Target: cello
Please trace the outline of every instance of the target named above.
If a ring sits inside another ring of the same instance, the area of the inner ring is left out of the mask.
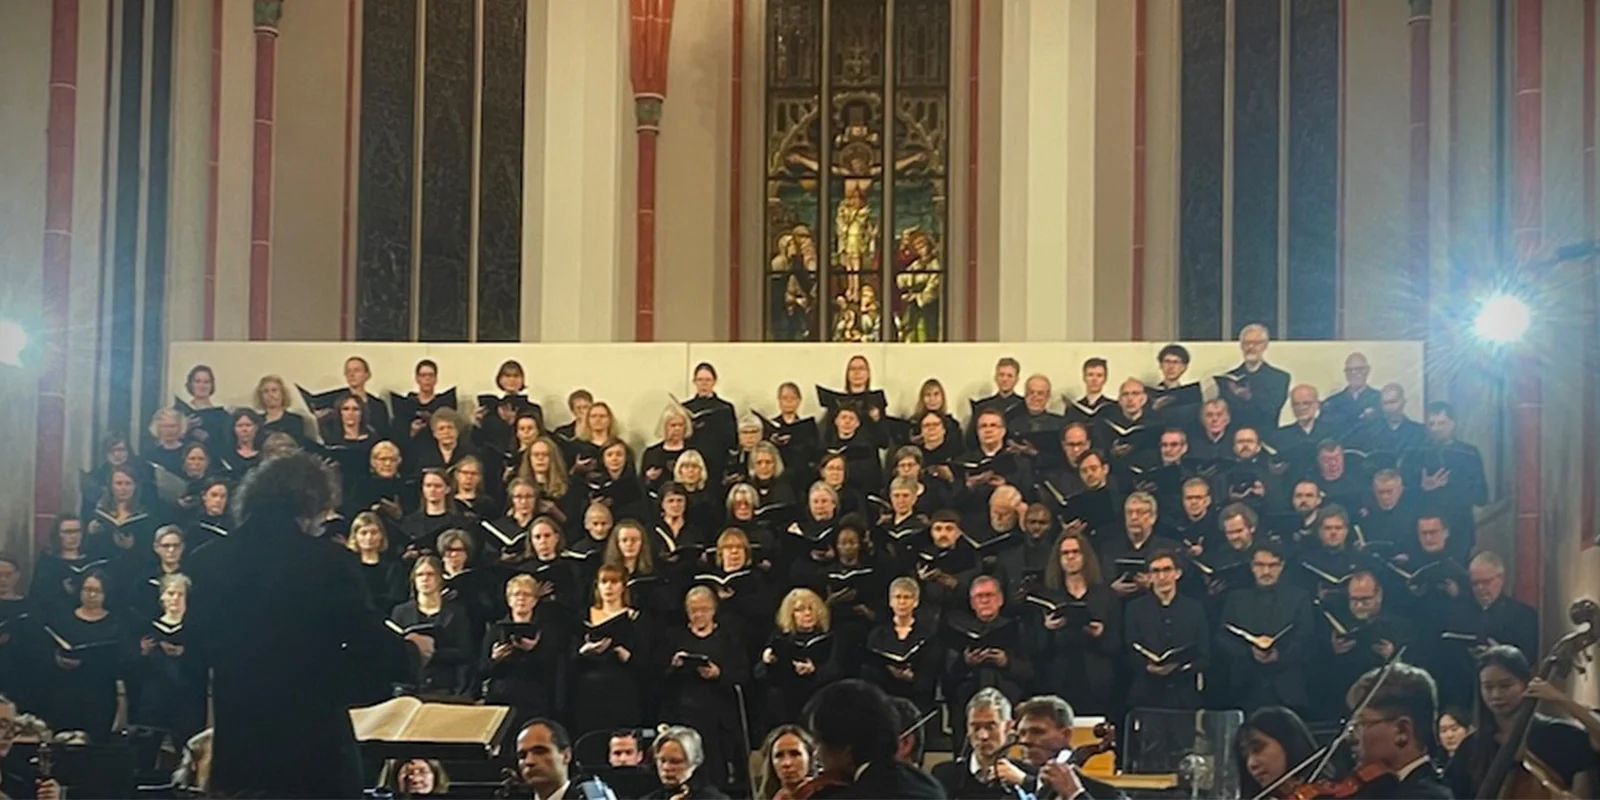
[[[1493,798],[1554,798],[1571,796],[1568,790],[1546,765],[1527,749],[1527,742],[1538,701],[1530,697],[1521,701],[1513,721],[1507,729],[1505,740],[1496,752],[1479,787],[1479,796]],[[1580,599],[1569,608],[1569,619],[1579,628],[1568,633],[1555,643],[1540,664],[1535,676],[1550,682],[1560,681],[1573,669],[1578,658],[1600,639],[1600,607],[1591,599]]]

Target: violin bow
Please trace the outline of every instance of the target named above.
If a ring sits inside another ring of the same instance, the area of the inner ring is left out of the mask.
[[[1351,712],[1339,735],[1326,746],[1314,752],[1259,792],[1251,800],[1262,800],[1271,796],[1274,791],[1290,779],[1302,773],[1306,768],[1314,763],[1315,767],[1308,773],[1313,777],[1322,773],[1331,761],[1340,746],[1349,739],[1354,729],[1354,722],[1369,704],[1388,677],[1394,665],[1400,662],[1409,645],[1405,645],[1398,648],[1381,669],[1376,679],[1363,698]]]

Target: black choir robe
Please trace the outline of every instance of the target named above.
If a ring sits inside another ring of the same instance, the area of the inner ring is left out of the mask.
[[[1036,473],[1060,466],[1065,460],[1060,444],[1062,433],[1067,423],[1064,416],[1047,410],[1035,414],[1024,406],[1007,418],[1007,442],[1022,448],[1031,459]]]
[[[769,421],[766,438],[777,447],[786,473],[804,478],[815,474],[820,450],[820,433],[814,417],[797,417],[790,421],[777,415]]]
[[[877,685],[891,696],[908,698],[924,713],[934,708],[935,694],[945,655],[943,643],[933,621],[926,615],[917,615],[905,638],[901,638],[895,629],[892,618],[872,629],[866,638],[866,652],[860,662],[859,677]],[[900,669],[910,669],[910,676],[895,673]]]
[[[1381,641],[1387,641],[1397,649],[1406,647],[1406,662],[1426,667],[1431,663],[1424,644],[1417,640],[1414,626],[1410,620],[1383,608],[1375,615],[1364,620],[1355,619],[1341,603],[1332,600],[1322,605],[1314,620],[1313,660],[1308,666],[1308,676],[1312,687],[1348,687],[1369,670],[1382,666],[1388,660],[1374,649]],[[1343,696],[1337,692],[1313,691],[1309,711],[1312,720],[1341,720],[1349,712]],[[1334,650],[1335,641],[1351,643],[1352,648],[1342,654]]]
[[[883,464],[879,444],[864,430],[859,430],[850,438],[842,438],[833,433],[824,438],[822,456],[843,455],[846,463],[846,486],[858,495],[878,491],[884,484]],[[852,507],[840,513],[847,513],[861,509]]]
[[[1055,548],[1058,531],[1052,526],[1037,538],[1028,534],[1025,528],[1014,531],[1012,545],[1004,548],[998,553],[994,574],[1001,578],[1006,590],[1008,603],[1019,601],[1024,593],[1042,586],[1043,576],[1051,561],[1057,558]]]
[[[706,586],[718,596],[718,623],[750,649],[767,640],[770,634],[777,602],[759,568],[749,567],[731,571],[716,567],[708,567],[695,574],[690,586]],[[758,653],[752,652],[746,655],[751,664]]]
[[[1233,423],[1239,426],[1255,427],[1264,436],[1277,428],[1282,409],[1288,398],[1290,383],[1290,374],[1262,360],[1253,372],[1243,363],[1216,378],[1218,396],[1228,405]],[[1248,387],[1251,395],[1247,399],[1235,393],[1234,386]]]
[[[1381,391],[1366,385],[1358,391],[1352,391],[1348,386],[1322,400],[1321,417],[1329,421],[1333,429],[1344,435],[1371,420],[1377,419],[1381,414]]]
[[[1231,699],[1248,713],[1263,706],[1276,705],[1305,710],[1309,704],[1304,667],[1311,660],[1313,627],[1312,608],[1309,595],[1299,587],[1280,583],[1270,587],[1253,586],[1236,590],[1225,598],[1216,640],[1217,650],[1226,660]],[[1255,646],[1237,632],[1277,638],[1272,648],[1279,655],[1276,662],[1268,664],[1259,663],[1253,654]]]
[[[102,556],[81,555],[73,558],[63,558],[50,551],[39,555],[29,587],[36,614],[41,622],[57,615],[69,612],[79,604],[78,592],[83,576],[94,570],[110,571],[111,560]]]
[[[1132,678],[1127,700],[1128,707],[1192,710],[1201,707],[1201,697],[1197,679],[1207,670],[1211,657],[1211,636],[1204,609],[1198,601],[1177,592],[1170,603],[1163,604],[1153,592],[1137,596],[1124,608],[1124,653]],[[1179,668],[1166,677],[1150,672],[1147,664],[1176,664]]]
[[[467,693],[476,652],[472,645],[472,630],[467,611],[459,602],[446,598],[439,612],[429,615],[420,611],[415,600],[409,600],[394,608],[390,614],[390,620],[402,629],[430,636],[435,640],[434,657],[415,671],[408,682],[417,692],[461,696]]]
[[[1092,540],[1099,546],[1102,542],[1122,536],[1123,527],[1123,496],[1109,483],[1097,489],[1085,489],[1077,494],[1065,498],[1065,503],[1059,506],[1057,517],[1064,526],[1080,520],[1086,525]]]
[[[1420,514],[1409,490],[1405,490],[1399,502],[1393,508],[1385,509],[1378,505],[1375,500],[1370,500],[1359,510],[1357,520],[1367,544],[1385,543],[1392,553],[1404,551],[1416,540],[1416,524]]]
[[[1158,420],[1144,410],[1136,417],[1128,416],[1119,406],[1102,414],[1102,432],[1106,454],[1110,456],[1113,472],[1123,475],[1131,474],[1135,466],[1145,470],[1160,464],[1159,445],[1162,428]]]
[[[723,473],[725,466],[725,456],[737,441],[737,415],[734,405],[714,394],[706,396],[695,396],[681,403],[691,416],[692,430],[689,436],[689,444],[700,452],[706,461],[708,479],[714,480]]]
[[[572,614],[580,613],[587,607],[585,590],[581,582],[579,563],[558,554],[553,559],[541,560],[536,557],[527,559],[515,565],[514,572],[529,574],[538,582],[541,605],[548,603],[559,607]],[[505,581],[509,576],[498,582],[500,590],[494,607],[498,610],[503,603]]]
[[[467,532],[471,543],[475,544],[481,541],[477,524],[460,515],[452,504],[444,514],[430,514],[424,510],[419,510],[405,517],[400,524],[402,538],[391,541],[391,549],[398,553],[412,550],[420,554],[437,554],[437,537],[446,530],[459,529]]]
[[[203,728],[206,720],[207,676],[202,672],[197,672],[194,661],[185,650],[171,656],[159,646],[163,642],[179,647],[185,647],[185,627],[182,621],[170,625],[158,617],[131,632],[134,665],[131,671],[136,674],[139,687],[136,707],[129,710],[132,723],[170,730],[178,740],[185,741]],[[143,653],[140,641],[147,636],[157,643],[148,653]]]
[[[1332,593],[1343,593],[1351,575],[1360,570],[1380,571],[1382,566],[1370,557],[1354,548],[1352,536],[1341,549],[1331,550],[1318,544],[1300,556],[1298,566],[1291,561],[1285,568],[1284,578],[1296,583],[1311,592],[1314,597],[1322,598]]]
[[[1539,659],[1538,639],[1539,627],[1538,612],[1532,607],[1505,594],[1485,608],[1472,598],[1470,586],[1463,588],[1461,596],[1452,600],[1441,597],[1427,608],[1443,610],[1441,614],[1429,614],[1418,618],[1422,636],[1433,640],[1430,644],[1437,652],[1435,677],[1440,686],[1441,704],[1455,704],[1471,707],[1477,683],[1473,649],[1491,641],[1516,647],[1533,664]]]
[[[930,524],[927,516],[914,511],[910,515],[897,519],[892,517],[878,523],[872,535],[876,545],[880,550],[882,564],[896,576],[911,576],[916,574],[917,554],[930,546],[928,541]]]
[[[1149,558],[1156,553],[1164,550],[1178,554],[1181,548],[1177,542],[1158,535],[1147,536],[1142,543],[1134,544],[1125,533],[1110,537],[1102,537],[1096,541],[1096,549],[1100,562],[1102,573],[1108,584],[1115,582],[1119,576],[1136,574],[1144,572]]]
[[[1122,630],[1122,605],[1105,585],[1089,585],[1083,595],[1074,596],[1065,589],[1049,589],[1042,586],[1028,592],[1023,601],[1024,636],[1036,670],[1027,692],[1032,695],[1053,694],[1067,700],[1078,713],[1119,718],[1122,704],[1118,689],[1119,660],[1124,648]],[[1052,617],[1065,620],[1063,627],[1052,630],[1044,625]],[[1100,622],[1104,629],[1097,637],[1088,629],[1091,622]]]
[[[664,670],[664,678],[659,687],[661,702],[658,718],[665,723],[686,725],[701,733],[706,758],[695,775],[715,786],[726,785],[731,777],[742,776],[745,770],[740,764],[740,754],[747,754],[754,744],[746,742],[745,724],[737,692],[750,684],[750,671],[747,647],[730,627],[718,624],[703,638],[686,627],[669,629],[656,655]],[[701,676],[698,668],[708,662],[716,664],[720,674],[710,679]],[[673,658],[681,653],[684,657],[681,664],[673,665]]]
[[[980,574],[980,561],[977,553],[964,537],[958,539],[948,548],[940,549],[930,536],[923,538],[922,548],[916,554],[916,574],[920,587],[920,606],[939,617],[946,613],[965,608],[971,580]],[[942,574],[955,579],[955,585],[947,588],[939,578]]]
[[[202,513],[191,521],[184,531],[185,554],[191,554],[199,548],[229,535],[232,521],[225,516],[215,517]]]
[[[768,642],[761,660],[756,664],[754,678],[764,683],[767,715],[765,720],[769,726],[799,721],[805,705],[817,690],[837,679],[846,665],[841,662],[838,641],[832,633],[818,630],[778,632]],[[814,671],[804,675],[798,673],[795,664],[807,660],[815,666]],[[769,664],[764,660],[765,650],[773,653],[773,662]]]
[[[657,496],[662,485],[673,480],[674,467],[678,458],[684,452],[693,448],[686,443],[677,449],[668,449],[663,442],[658,442],[646,448],[641,457],[639,467],[639,475],[643,478],[644,489]]]
[[[1395,467],[1412,451],[1425,445],[1428,440],[1427,430],[1422,424],[1408,418],[1393,422],[1380,415],[1357,426],[1345,436],[1344,443],[1348,452],[1352,451],[1363,456],[1369,471]]]
[[[1148,402],[1148,411],[1153,414],[1159,427],[1187,429],[1197,421],[1200,407],[1204,402],[1202,386],[1199,382],[1172,385],[1163,381],[1145,386]]]
[[[479,658],[478,673],[483,682],[483,698],[486,703],[510,705],[518,722],[537,717],[562,717],[564,709],[562,703],[568,695],[573,650],[570,611],[539,601],[529,622],[516,623],[508,616],[492,624],[485,636]],[[515,639],[536,642],[530,649],[513,648],[509,656],[497,661],[491,657],[494,645]]]
[[[619,475],[610,475],[603,467],[591,473],[588,484],[588,503],[603,503],[610,509],[614,520],[645,517],[649,515],[650,505],[643,484],[631,466],[625,466]],[[568,521],[567,529],[581,528],[582,518]]]
[[[385,555],[376,564],[367,564],[358,562],[361,581],[374,608],[392,608],[405,602],[409,591],[407,567],[398,560]]]
[[[18,703],[21,708],[31,708],[38,675],[36,656],[41,624],[46,620],[28,597],[14,599],[0,599],[0,692]]]
[[[955,480],[955,507],[966,514],[986,513],[989,500],[995,488],[986,481],[968,487],[966,479],[989,472],[1003,479],[1005,483],[1018,489],[1026,500],[1033,497],[1034,479],[1030,459],[1023,455],[1006,451],[1003,446],[994,453],[987,453],[980,447],[961,456],[952,466]]]
[[[98,620],[86,621],[70,610],[52,617],[44,623],[41,659],[41,714],[55,730],[81,730],[88,733],[92,742],[105,744],[111,734],[117,705],[117,681],[127,675],[125,638],[129,632],[120,614],[110,613]],[[76,666],[70,669],[63,666],[62,661],[76,662]]]
[[[1100,431],[1105,413],[1117,407],[1117,401],[1103,394],[1092,399],[1085,397],[1074,400],[1068,399],[1064,414],[1067,423],[1080,422],[1090,427],[1091,441],[1102,435]]]
[[[1441,444],[1429,444],[1418,447],[1402,458],[1400,467],[1408,492],[1415,491],[1423,504],[1445,515],[1453,541],[1470,551],[1476,543],[1475,507],[1488,504],[1488,492],[1482,455],[1475,446],[1457,441]],[[1424,475],[1438,474],[1441,470],[1448,471],[1448,483],[1432,491],[1423,487]]]
[[[1214,466],[1220,469],[1228,462],[1234,460],[1233,443],[1235,426],[1231,424],[1214,437],[1200,425],[1193,426],[1189,431],[1187,457],[1200,464]]]
[[[996,688],[1009,698],[1022,697],[1025,689],[1034,678],[1034,666],[1023,638],[1023,625],[1016,619],[1002,614],[988,621],[980,620],[968,610],[950,613],[946,621],[944,636],[949,652],[946,669],[946,689],[953,713],[958,704],[963,710],[972,695],[985,688]],[[987,648],[997,649],[1006,652],[1007,662],[1004,667],[988,662],[974,666],[966,663],[965,656],[966,651]]]
[[[1288,463],[1292,475],[1312,471],[1317,459],[1317,450],[1323,439],[1335,439],[1338,432],[1320,416],[1313,419],[1309,429],[1297,421],[1278,427],[1269,433],[1261,432],[1277,452],[1280,458]]]
[[[581,636],[575,637],[572,647],[575,658],[568,719],[573,720],[575,737],[594,731],[637,727],[651,720],[651,694],[646,689],[659,674],[659,665],[652,655],[650,621],[636,609],[629,608],[597,623],[591,622],[587,611],[582,621]],[[604,650],[587,654],[578,652],[584,643],[610,641]],[[624,663],[615,652],[619,646],[629,650],[630,658]]]

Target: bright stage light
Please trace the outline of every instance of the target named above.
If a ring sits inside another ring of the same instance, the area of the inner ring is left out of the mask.
[[[1480,307],[1474,323],[1474,333],[1482,340],[1497,344],[1510,344],[1521,340],[1531,325],[1531,311],[1526,302],[1519,298],[1508,294],[1499,294],[1487,298]]]
[[[0,366],[8,366],[17,367],[22,365],[22,353],[28,345],[28,334],[19,324],[12,320],[0,319]]]

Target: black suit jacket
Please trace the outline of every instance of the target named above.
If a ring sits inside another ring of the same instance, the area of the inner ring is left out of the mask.
[[[416,651],[384,627],[383,618],[371,604],[352,555],[336,543],[304,534],[291,518],[258,514],[233,534],[196,552],[185,570],[193,580],[191,613],[186,621],[189,649],[200,667],[212,669],[215,735],[212,787],[219,792],[281,797],[355,797],[365,787],[348,708],[386,699],[391,682],[404,679]]]
[[[1372,800],[1452,800],[1455,796],[1450,787],[1443,783],[1436,768],[1430,763],[1424,763],[1402,780],[1391,774],[1385,775],[1363,787],[1354,797]]]

